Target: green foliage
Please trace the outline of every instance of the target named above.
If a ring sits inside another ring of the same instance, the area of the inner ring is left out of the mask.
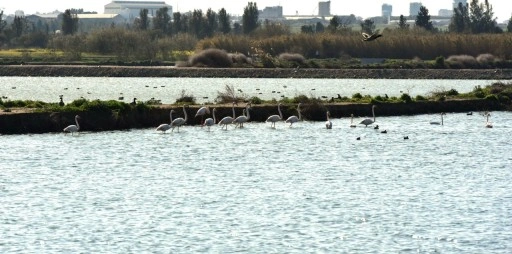
[[[427,98],[421,95],[417,95],[415,98],[416,101],[426,101],[427,99]]]
[[[352,95],[352,99],[359,100],[363,98],[363,97],[360,93],[356,93]]]
[[[258,97],[254,96],[250,98],[249,101],[251,103],[255,105],[262,104],[263,102],[263,100]]]
[[[419,11],[416,17],[415,24],[416,26],[424,29],[428,31],[433,31],[434,28],[431,19],[430,21],[431,15],[430,17],[429,11],[425,6],[421,6]]]
[[[249,34],[255,30],[258,26],[258,20],[259,14],[256,2],[248,2],[247,6],[244,8],[244,12],[242,16],[242,26],[244,34]]]
[[[76,13],[72,13],[70,9],[66,9],[62,17],[62,26],[61,30],[64,35],[73,35],[78,29],[78,18]]]
[[[445,66],[445,58],[442,56],[438,56],[437,58],[436,56],[435,63],[435,67],[438,68],[444,68]]]
[[[412,101],[412,99],[410,95],[406,93],[404,93],[400,96],[400,100],[406,103],[411,103]]]

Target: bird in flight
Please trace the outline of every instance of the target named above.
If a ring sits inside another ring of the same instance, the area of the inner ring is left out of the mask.
[[[370,35],[371,34],[364,33],[363,31],[362,35],[363,37],[362,41],[372,41],[377,39],[378,38],[382,36],[382,34],[375,33]]]

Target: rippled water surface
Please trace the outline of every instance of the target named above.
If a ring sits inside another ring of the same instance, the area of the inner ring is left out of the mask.
[[[153,129],[93,133],[82,132],[75,136],[58,133],[38,135],[0,135],[3,150],[0,154],[0,253],[186,253],[201,252],[230,253],[234,252],[271,253],[339,252],[354,253],[438,252],[445,253],[508,253],[512,248],[512,157],[510,139],[512,132],[512,112],[492,112],[493,129],[484,128],[484,117],[475,112],[471,117],[464,114],[446,114],[443,126],[430,125],[428,121],[439,120],[439,115],[377,117],[379,131],[369,127],[349,128],[350,119],[333,119],[334,129],[327,130],[322,122],[300,122],[289,128],[282,122],[274,129],[263,123],[248,123],[245,128],[223,131],[216,125],[210,133],[196,126],[186,126],[177,133],[160,134]]]
[[[49,102],[55,102],[59,100],[59,96],[63,95],[64,101],[69,102],[82,97],[87,99],[116,100],[121,97],[128,102],[135,98],[146,101],[152,98],[160,100],[164,103],[173,103],[180,97],[183,90],[188,94],[193,95],[198,103],[207,102],[213,102],[219,92],[224,92],[226,85],[232,86],[238,95],[244,95],[249,97],[256,96],[264,100],[279,99],[283,96],[292,97],[303,95],[310,97],[337,97],[337,95],[350,97],[356,93],[374,96],[388,94],[388,96],[400,96],[401,92],[408,93],[413,96],[420,95],[427,95],[432,92],[454,89],[462,93],[469,92],[476,86],[486,86],[495,82],[490,80],[414,80],[404,79],[400,80],[366,79],[257,79],[248,78],[232,79],[208,78],[114,78],[68,77],[0,77],[0,96],[13,100],[37,100]]]

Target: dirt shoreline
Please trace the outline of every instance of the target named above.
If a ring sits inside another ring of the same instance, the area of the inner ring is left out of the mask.
[[[205,78],[316,78],[320,79],[324,78],[329,79],[463,79],[486,80],[512,80],[512,69],[309,69],[305,68],[301,69],[259,68],[178,68],[170,66],[105,66],[83,65],[5,65],[0,67],[0,76],[18,76],[69,77],[182,77]]]

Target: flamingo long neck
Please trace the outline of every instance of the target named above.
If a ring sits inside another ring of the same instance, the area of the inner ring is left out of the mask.
[[[375,112],[374,111],[375,107],[372,107],[372,111],[373,119],[374,123],[376,121],[375,116]]]
[[[232,107],[233,119],[235,119],[235,113],[234,104],[233,102]]]
[[[249,107],[249,106],[246,107],[247,119],[248,121],[250,118]]]
[[[444,125],[443,114],[441,114],[441,125]]]
[[[215,114],[216,110],[214,108],[213,110],[213,120],[215,125],[216,121],[216,117]]]
[[[330,121],[330,113],[328,112],[326,113],[327,121]]]
[[[280,119],[284,118],[282,117],[282,113],[280,108],[280,104],[278,104],[278,110]]]
[[[183,110],[185,118],[186,119],[184,119],[186,123],[188,119],[187,111],[186,113],[185,106],[183,106]]]
[[[300,103],[297,108],[298,114],[299,118],[298,116],[299,120],[302,120],[301,112],[300,107]]]
[[[171,124],[173,120],[172,117],[172,113],[174,112],[170,111],[170,122]]]
[[[78,118],[76,115],[75,120],[75,121],[78,131],[80,129],[79,122],[78,123]]]

